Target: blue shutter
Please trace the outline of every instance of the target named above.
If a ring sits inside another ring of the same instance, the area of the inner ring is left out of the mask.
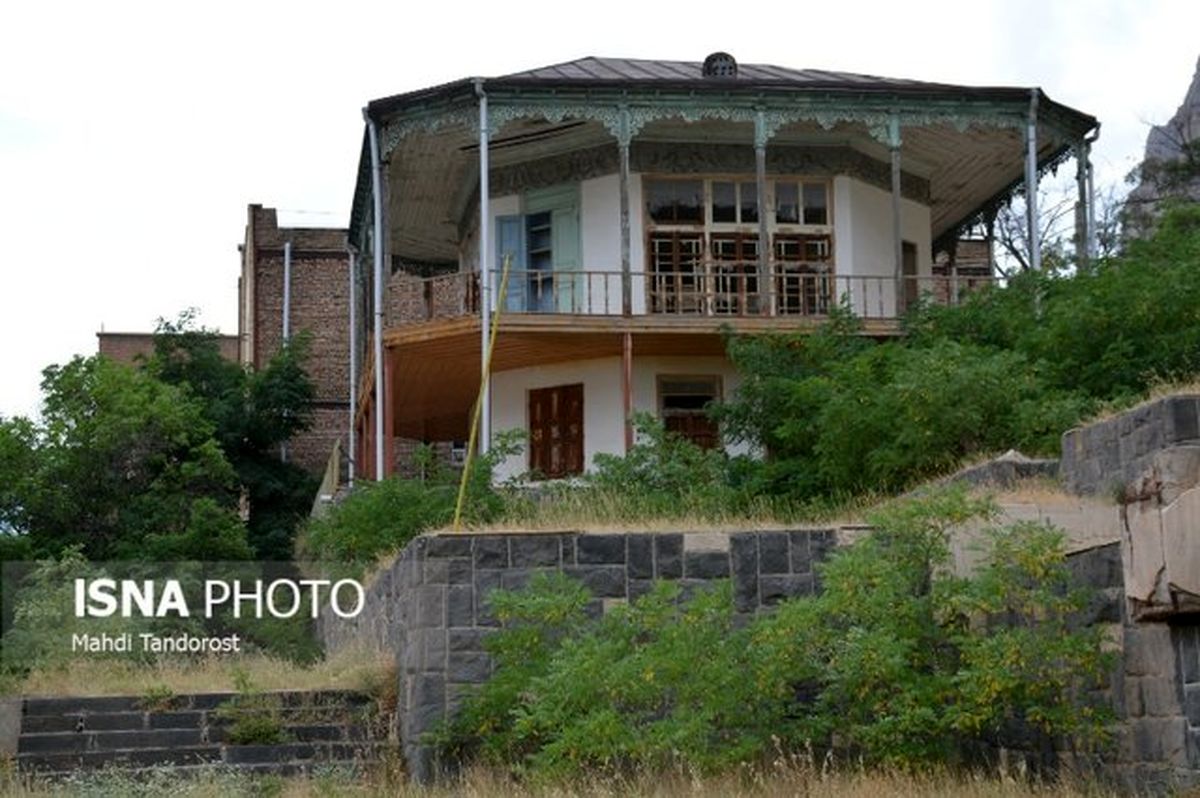
[[[524,288],[526,263],[525,232],[524,217],[519,215],[496,216],[496,237],[497,255],[494,268],[502,269],[505,256],[511,256],[512,262],[505,306],[506,311],[523,312],[526,308],[526,300]],[[498,272],[495,285],[498,292],[500,284],[500,276]]]

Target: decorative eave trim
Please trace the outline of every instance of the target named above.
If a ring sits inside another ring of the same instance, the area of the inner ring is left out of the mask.
[[[961,132],[973,127],[1021,129],[1027,118],[1027,99],[1013,100],[923,98],[879,93],[860,94],[795,92],[726,93],[597,91],[489,90],[489,135],[496,135],[506,123],[523,118],[541,118],[553,123],[576,119],[600,122],[617,140],[632,140],[649,121],[677,118],[689,122],[714,119],[753,124],[761,112],[765,138],[772,138],[782,127],[795,122],[814,122],[827,130],[841,123],[864,124],[875,139],[886,146],[891,120],[896,119],[902,128],[945,123]],[[466,97],[418,103],[393,115],[382,125],[381,148],[385,159],[404,138],[419,133],[431,134],[448,127],[459,127],[478,140],[478,104]],[[1094,127],[1096,121],[1046,99],[1041,121],[1066,138],[1081,137]]]

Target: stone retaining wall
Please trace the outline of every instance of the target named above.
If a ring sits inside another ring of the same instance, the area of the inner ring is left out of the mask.
[[[1155,453],[1180,444],[1200,442],[1200,395],[1182,395],[1169,397],[1139,406],[1110,419],[1070,430],[1063,435],[1060,476],[1067,490],[1081,494],[1118,493],[1152,467]]]
[[[396,653],[400,673],[399,724],[407,764],[417,780],[427,780],[435,774],[432,752],[421,738],[456,710],[465,691],[489,678],[492,664],[481,643],[498,625],[488,603],[488,594],[497,588],[520,589],[537,572],[560,571],[584,583],[595,597],[589,610],[597,615],[616,602],[631,601],[649,590],[655,580],[679,580],[686,591],[722,579],[731,579],[737,611],[749,615],[789,597],[812,594],[818,587],[813,567],[837,544],[834,529],[721,533],[519,534],[447,534],[418,537],[368,588],[367,607],[354,625],[340,621],[321,630],[327,650],[362,643]]]

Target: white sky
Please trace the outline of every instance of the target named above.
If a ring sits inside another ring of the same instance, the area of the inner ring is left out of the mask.
[[[1119,182],[1140,156],[1149,124],[1165,122],[1181,102],[1200,54],[1200,4],[1192,0],[976,0],[972,2],[626,2],[325,2],[164,2],[12,0],[0,16],[0,416],[36,411],[41,368],[96,349],[95,331],[151,330],[156,318],[196,305],[205,324],[236,333],[236,284],[247,203],[280,208],[280,223],[307,226],[346,225],[362,133],[361,108],[368,100],[473,75],[498,75],[590,55],[690,60],[724,49],[742,61],[841,70],[962,84],[1040,86],[1055,100],[1100,117],[1104,128],[1095,155],[1099,185]]]

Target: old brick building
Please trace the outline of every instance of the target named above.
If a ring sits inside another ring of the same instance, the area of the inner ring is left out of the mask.
[[[279,227],[275,210],[253,203],[249,206],[244,245],[240,246],[241,266],[238,315],[240,362],[261,369],[279,350],[284,332],[284,270],[285,248],[290,242],[290,282],[289,325],[292,336],[307,331],[310,335],[310,355],[307,366],[317,391],[311,429],[290,441],[288,458],[316,474],[325,468],[336,441],[347,433],[349,405],[349,294],[348,257],[345,229]]]
[[[115,361],[132,365],[137,363],[139,358],[148,358],[154,353],[154,334],[146,332],[110,332],[102,331],[97,333],[98,345],[98,353]],[[234,335],[220,335],[217,339],[221,354],[226,360],[239,361],[239,338]]]

